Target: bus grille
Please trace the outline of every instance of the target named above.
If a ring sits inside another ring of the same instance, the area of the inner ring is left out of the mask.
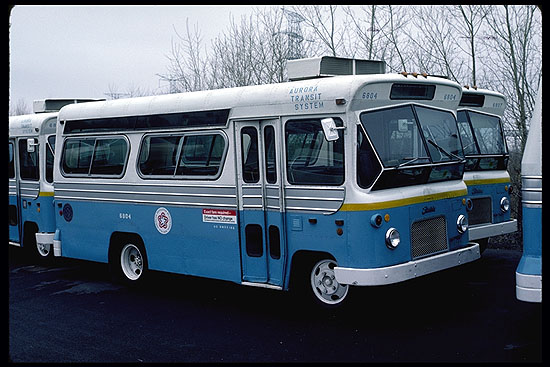
[[[427,219],[414,222],[411,227],[411,235],[412,257],[413,259],[426,256],[432,254],[446,250],[448,249],[447,241],[446,222],[445,217],[438,217]]]
[[[472,198],[473,205],[473,209],[468,213],[468,221],[469,225],[473,225],[485,223],[492,223],[492,205],[490,196],[483,198]]]

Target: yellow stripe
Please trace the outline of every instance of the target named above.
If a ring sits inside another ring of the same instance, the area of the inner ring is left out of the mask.
[[[54,192],[41,192],[40,191],[39,196],[44,197],[49,197],[54,196]]]
[[[467,195],[467,189],[461,189],[463,190],[458,190],[440,193],[425,195],[402,199],[373,203],[366,203],[356,204],[352,203],[348,204],[343,204],[340,211],[356,211],[373,210],[386,209],[415,204],[438,200],[458,197]]]
[[[482,179],[466,180],[464,181],[467,186],[478,185],[494,184],[503,183],[510,183],[510,179],[505,177],[503,178],[486,179]]]

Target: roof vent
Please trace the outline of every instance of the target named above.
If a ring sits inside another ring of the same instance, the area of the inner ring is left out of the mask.
[[[385,61],[353,59],[326,56],[321,57],[292,60],[287,60],[287,72],[289,81],[294,81],[308,79],[341,75],[354,75],[377,74],[385,74],[386,65]]]
[[[97,99],[89,98],[79,99],[55,98],[46,99],[36,100],[33,101],[33,112],[37,113],[56,112],[66,105],[75,103],[79,103],[101,101],[105,101],[104,98]]]

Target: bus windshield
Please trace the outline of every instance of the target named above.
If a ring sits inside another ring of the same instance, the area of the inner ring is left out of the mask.
[[[463,151],[454,116],[451,112],[438,110],[414,105],[407,105],[362,113],[360,117],[361,122],[370,139],[383,166],[383,172],[374,189],[378,189],[433,182],[451,179],[461,179],[463,171]]]
[[[464,145],[464,152],[467,158],[466,169],[472,170],[506,169],[507,159],[507,150],[502,131],[500,119],[497,117],[471,111],[459,111],[457,114],[457,120],[461,137]]]
[[[458,121],[461,131],[462,136],[468,136],[470,140],[464,142],[464,150],[466,155],[480,155],[489,154],[493,155],[506,153],[506,148],[501,129],[500,118],[470,111],[460,111],[458,114]],[[476,137],[474,141],[472,135]],[[471,124],[468,123],[468,117]]]
[[[435,163],[462,160],[463,153],[453,113],[417,106],[405,106],[362,113],[361,121],[371,140],[385,168],[392,167],[400,168],[405,165]]]

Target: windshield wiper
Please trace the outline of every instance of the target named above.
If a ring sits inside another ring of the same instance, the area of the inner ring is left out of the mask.
[[[458,160],[462,163],[465,163],[466,159],[463,158],[447,151],[432,140],[431,139],[427,139],[427,142],[431,144],[435,147],[441,152],[447,155],[448,157],[457,159]]]
[[[423,159],[429,159],[429,157],[416,157],[412,159],[402,163],[396,166],[397,169],[412,163],[418,160]]]

